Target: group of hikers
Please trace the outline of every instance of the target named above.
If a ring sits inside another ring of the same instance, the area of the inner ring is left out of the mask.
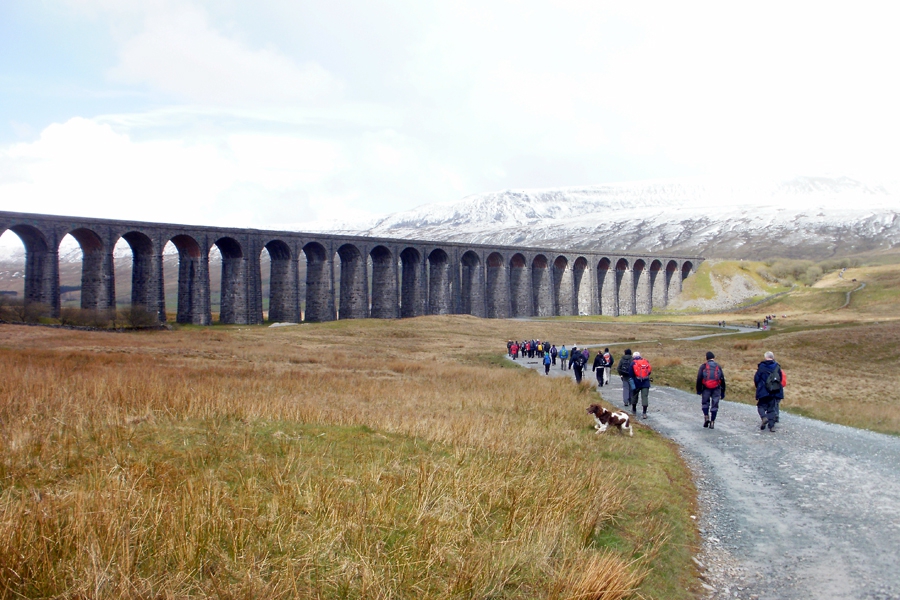
[[[758,364],[754,379],[756,391],[757,410],[761,420],[760,430],[768,429],[773,433],[779,420],[780,403],[783,399],[786,376],[783,370],[775,360],[773,352],[765,352],[763,361]],[[562,370],[572,369],[577,383],[581,382],[590,357],[590,349],[574,346],[570,349],[538,340],[521,342],[509,340],[507,347],[509,355],[515,360],[517,356],[542,359],[545,374],[549,375],[550,367],[559,363]],[[652,368],[648,360],[636,351],[627,348],[615,368],[622,382],[623,402],[636,416],[638,401],[642,408],[642,418],[647,419]],[[696,381],[696,392],[701,398],[701,406],[704,417],[703,428],[714,429],[720,401],[725,398],[726,380],[721,366],[716,362],[714,353],[708,350],[705,361],[698,370]],[[609,384],[611,371],[615,361],[608,347],[597,353],[592,364],[592,370],[596,376],[598,388]]]

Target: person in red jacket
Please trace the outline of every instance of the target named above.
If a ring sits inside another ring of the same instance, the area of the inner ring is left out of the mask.
[[[519,350],[519,346],[517,342],[513,342],[510,348],[512,358],[515,360],[518,354]]]
[[[632,392],[631,401],[633,414],[636,414],[637,403],[639,395],[641,398],[643,411],[641,417],[645,420],[648,416],[647,412],[648,408],[648,400],[650,385],[650,376],[652,369],[648,361],[641,356],[640,352],[634,352],[631,366],[632,378],[634,382],[634,391]]]

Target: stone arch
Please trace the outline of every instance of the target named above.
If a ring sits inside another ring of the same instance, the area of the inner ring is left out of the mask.
[[[532,292],[534,311],[535,316],[554,316],[552,280],[549,261],[546,256],[542,254],[538,254],[534,258],[531,265],[532,281]]]
[[[671,260],[666,263],[665,272],[665,281],[667,300],[667,304],[673,298],[679,294],[681,289],[681,278],[677,276],[678,270],[678,266],[676,260]]]
[[[685,261],[682,265],[681,269],[682,279],[683,280],[690,276],[693,271],[693,263],[690,261]]]
[[[391,251],[383,245],[377,245],[370,251],[369,256],[372,262],[372,279],[371,283],[372,291],[371,296],[372,300],[371,313],[372,318],[398,318],[397,285],[397,262]]]
[[[425,301],[423,269],[424,264],[422,254],[415,248],[407,247],[400,253],[401,273],[401,292],[400,315],[404,318],[420,316],[425,314]]]
[[[475,252],[470,250],[464,253],[460,261],[460,271],[461,313],[481,317],[485,317],[485,289],[484,274],[480,257]]]
[[[510,313],[509,309],[510,305],[509,274],[506,264],[501,254],[496,251],[488,255],[486,262],[487,266],[486,273],[487,318],[508,318]]]
[[[564,256],[560,255],[553,261],[552,276],[552,314],[563,316],[569,316],[573,315],[575,301],[574,296],[574,288],[573,275],[572,271],[569,267],[568,259]]]
[[[41,305],[54,317],[59,316],[58,257],[56,249],[52,248],[43,232],[35,227],[27,224],[16,224],[5,228],[14,233],[22,243],[25,251],[23,304]]]
[[[451,270],[449,256],[444,250],[437,248],[428,255],[429,271],[429,295],[428,300],[429,306],[428,313],[433,315],[442,314],[451,314],[453,309],[452,302],[452,291]]]
[[[115,307],[114,273],[111,247],[107,247],[100,236],[92,230],[87,228],[77,228],[67,232],[79,243],[82,253],[81,292],[80,305],[82,309],[95,310],[107,310]]]
[[[597,270],[597,293],[599,314],[603,315],[618,316],[618,299],[616,277],[616,273],[611,273],[612,269],[612,263],[609,257],[603,257],[598,261]]]
[[[306,294],[304,320],[312,322],[330,321],[335,319],[332,275],[330,268],[331,264],[328,251],[323,245],[317,242],[310,242],[301,248],[306,258]]]
[[[664,308],[667,304],[667,294],[665,278],[662,274],[662,263],[658,258],[651,262],[649,270],[650,284],[650,311],[656,308]]]
[[[628,260],[624,258],[620,258],[616,264],[616,291],[618,307],[618,316],[635,314],[635,298],[632,272]]]
[[[161,267],[160,256],[163,249],[156,249],[153,240],[143,232],[135,231],[128,231],[119,237],[127,243],[132,255],[130,303],[132,307],[139,307],[156,314],[160,321],[166,321],[164,293],[160,277]]]
[[[219,322],[227,324],[247,324],[247,293],[244,252],[240,243],[232,237],[225,236],[215,240],[214,245],[222,255],[220,301]]]
[[[588,269],[588,262],[585,257],[581,256],[575,260],[572,271],[573,275],[573,299],[574,301],[573,314],[578,315],[587,315],[592,314],[591,288],[584,277]]]
[[[174,235],[170,240],[178,252],[178,278],[176,322],[181,323],[207,325],[211,322],[211,311],[209,295],[208,256],[203,256],[198,242],[191,236],[184,234]]]
[[[269,265],[270,271],[268,295],[268,320],[272,322],[287,322],[296,323],[300,322],[299,292],[298,285],[299,274],[298,263],[290,246],[285,241],[278,239],[273,239],[262,245],[269,256]]]
[[[511,258],[509,264],[509,281],[510,289],[511,317],[522,317],[531,316],[531,298],[528,273],[526,269],[526,258],[520,253],[516,253]]]
[[[633,264],[632,270],[632,274],[634,286],[635,307],[634,314],[649,314],[650,310],[650,298],[651,292],[649,276],[646,261],[642,259],[636,259]]]
[[[344,244],[338,249],[337,253],[340,258],[340,303],[338,313],[338,319],[356,319],[368,317],[368,287],[366,262],[358,247],[352,244]]]

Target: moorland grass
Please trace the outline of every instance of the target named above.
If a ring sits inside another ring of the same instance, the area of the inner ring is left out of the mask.
[[[584,407],[598,399],[591,389],[517,368],[497,368],[506,338],[552,337],[588,343],[652,333],[638,324],[625,329],[582,324],[487,321],[463,317],[432,317],[395,322],[351,321],[277,329],[222,327],[122,334],[0,326],[0,521],[0,597],[142,598],[146,597],[555,598],[692,597],[695,580],[690,557],[698,539],[690,517],[694,510],[690,475],[671,444],[638,425],[635,437],[595,435]]]

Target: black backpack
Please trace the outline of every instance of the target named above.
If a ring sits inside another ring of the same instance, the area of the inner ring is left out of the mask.
[[[769,373],[765,381],[765,387],[767,391],[773,394],[783,390],[781,371],[779,367]]]

